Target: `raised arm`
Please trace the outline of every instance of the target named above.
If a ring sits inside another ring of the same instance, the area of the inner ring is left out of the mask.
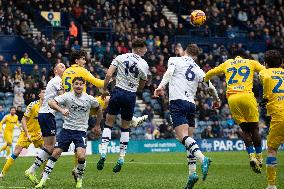
[[[83,74],[84,79],[90,83],[98,88],[103,88],[104,86],[104,80],[99,79],[93,76],[89,71],[85,70]]]
[[[205,76],[205,82],[208,82],[213,76],[222,74],[223,72],[224,74],[223,68],[225,63],[222,64],[208,71]]]
[[[175,65],[176,64],[172,63],[169,62],[168,68],[164,75],[162,80],[158,87],[154,92],[154,97],[157,97],[161,95],[163,90],[164,88],[165,90],[165,87],[169,82],[175,70]]]

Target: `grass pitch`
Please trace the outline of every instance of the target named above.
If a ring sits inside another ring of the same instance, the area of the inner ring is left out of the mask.
[[[112,189],[110,188],[120,189],[182,189],[187,181],[188,171],[186,157],[186,153],[150,153],[146,154],[127,154],[125,163],[121,172],[116,174],[111,171],[117,159],[118,155],[108,155],[104,170],[100,171],[96,170],[96,164],[99,158],[98,155],[87,156],[87,167],[83,183],[83,188],[88,189]],[[265,169],[263,173],[258,175],[252,172],[249,166],[248,158],[246,152],[218,152],[216,153],[206,153],[213,161],[207,180],[204,182],[201,181],[200,163],[198,166],[198,172],[200,179],[194,189],[266,189],[266,180]],[[71,171],[73,167],[73,156],[63,156],[58,161],[47,183],[46,189],[71,189],[75,188],[73,177],[71,175]],[[31,164],[34,158],[23,158],[19,157],[4,179],[0,180],[0,188],[33,188],[30,182],[24,178],[24,172]],[[278,189],[284,189],[284,151],[278,153],[278,178],[277,183]],[[3,157],[0,161],[1,170],[5,162]]]

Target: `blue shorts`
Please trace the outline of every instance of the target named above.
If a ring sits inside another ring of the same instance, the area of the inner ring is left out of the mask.
[[[173,126],[174,128],[183,124],[188,124],[190,128],[191,127],[195,127],[195,113],[196,109],[195,104],[184,100],[172,100],[171,102],[170,100],[170,105],[169,110],[170,108],[170,114],[173,124]]]
[[[55,116],[51,113],[39,113],[38,116],[38,121],[41,129],[42,135],[43,137],[54,136],[56,135],[56,125]]]
[[[120,113],[121,113],[121,117],[122,119],[127,121],[131,121],[133,116],[136,100],[136,93],[134,92],[127,91],[123,89],[116,87],[115,87],[111,95],[108,106],[107,111],[108,114],[113,115],[117,115]]]
[[[76,149],[79,147],[85,148],[87,147],[86,136],[86,132],[82,131],[73,130],[65,129],[63,128],[57,137],[56,144],[55,143],[55,148],[59,148],[63,150],[64,152],[68,151],[70,144],[73,142],[75,146],[75,150]]]

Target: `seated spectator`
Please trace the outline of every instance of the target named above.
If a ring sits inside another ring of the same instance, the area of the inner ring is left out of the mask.
[[[79,41],[77,40],[75,40],[73,46],[72,44],[71,50],[79,51],[81,48],[80,44],[79,46]]]
[[[4,63],[5,62],[7,61],[4,60],[4,56],[2,55],[0,55],[0,65]]]
[[[2,65],[1,66],[1,72],[0,73],[5,76],[7,77],[12,74],[11,73],[11,72],[7,62],[6,62]]]
[[[21,121],[24,114],[24,112],[22,110],[22,106],[18,106],[16,112],[17,117],[18,115],[18,120]]]
[[[16,55],[14,55],[13,54],[12,59],[10,63],[11,64],[19,64],[20,63],[19,60],[18,60]]]
[[[0,105],[0,120],[2,120],[4,118],[5,114],[4,110],[2,105]]]
[[[30,58],[29,57],[27,53],[24,53],[24,56],[20,59],[20,63],[23,64],[33,64],[33,60]]]
[[[144,139],[147,140],[154,140],[154,136],[151,130],[151,128],[147,128],[146,131],[145,136],[144,134]]]
[[[154,116],[154,113],[151,106],[149,105],[148,104],[142,112],[142,117],[144,115],[148,115],[148,121],[150,121],[151,122]]]
[[[8,92],[12,92],[12,86],[8,79],[5,75],[3,75],[0,81],[0,92],[5,92],[3,93]]]
[[[214,138],[214,134],[212,132],[212,127],[211,126],[207,126],[202,132],[201,134],[201,138],[207,139],[212,138]]]

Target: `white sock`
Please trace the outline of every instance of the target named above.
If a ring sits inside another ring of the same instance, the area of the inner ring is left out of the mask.
[[[52,171],[54,167],[57,160],[56,158],[55,160],[55,158],[51,156],[48,161],[45,167],[43,174],[42,179],[44,182],[48,179],[49,175]]]
[[[111,139],[111,129],[107,127],[105,127],[102,134],[101,150],[101,154],[107,154],[107,148],[109,143]]]
[[[82,161],[78,161],[78,164],[76,168],[76,171],[79,179],[83,179],[81,178],[83,177],[86,166],[86,161],[84,160]]]
[[[33,164],[29,169],[29,172],[33,174],[35,174],[36,170],[50,157],[50,153],[47,153],[49,152],[45,149],[41,149],[40,153],[39,151],[38,157],[37,155]]]
[[[120,159],[124,159],[128,145],[129,139],[129,129],[121,129],[120,145]]]
[[[194,173],[196,173],[196,157],[194,156],[187,150],[187,158],[188,162],[189,174],[190,175]]]
[[[183,142],[183,143],[188,151],[193,155],[202,163],[203,163],[204,159],[204,155],[202,153],[199,149],[199,147],[194,139],[190,137],[184,137]]]

